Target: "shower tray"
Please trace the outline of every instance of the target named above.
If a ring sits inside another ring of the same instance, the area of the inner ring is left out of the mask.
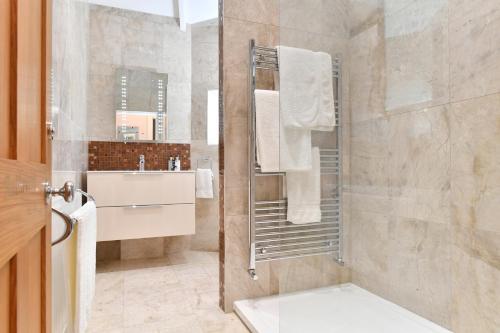
[[[234,307],[237,314],[253,333],[398,333],[450,333],[452,332],[393,303],[371,293],[353,284],[349,283],[335,286],[250,300],[235,301]]]

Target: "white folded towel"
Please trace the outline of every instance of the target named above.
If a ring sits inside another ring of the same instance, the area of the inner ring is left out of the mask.
[[[303,224],[321,222],[321,191],[320,158],[320,152],[318,147],[312,147],[312,169],[308,171],[298,172],[286,172],[286,188],[288,204],[287,211],[287,220],[295,224]]]
[[[335,124],[332,69],[332,60],[329,54],[321,52],[315,52],[308,50],[282,46],[277,46],[278,54],[280,82],[280,103],[282,126],[286,128],[299,128],[312,130],[333,131]]]
[[[82,333],[86,331],[91,312],[92,301],[94,296],[95,290],[96,258],[97,222],[96,206],[93,201],[89,201],[70,216],[77,221],[76,225],[77,239],[77,254],[76,277],[76,301],[75,324],[75,333]]]
[[[255,90],[256,118],[256,140],[257,160],[261,168],[262,172],[279,172],[280,168],[280,130],[279,126],[280,122],[279,117],[279,92],[270,90]]]
[[[213,199],[214,195],[213,183],[214,177],[213,173],[211,169],[204,169],[198,168],[196,171],[196,198]]]

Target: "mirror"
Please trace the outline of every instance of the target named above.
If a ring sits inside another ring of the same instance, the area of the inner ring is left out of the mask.
[[[175,144],[191,144],[195,142],[206,145],[216,145],[218,141],[218,95],[212,98],[209,91],[218,89],[218,12],[217,1],[206,0],[190,6],[202,15],[182,24],[175,12],[168,13],[156,10],[151,7],[164,8],[169,6],[151,4],[162,1],[143,1],[89,0],[100,4],[90,4],[89,13],[88,53],[87,118],[86,126],[89,141],[122,142],[151,142]],[[74,73],[72,78],[75,82],[80,73]],[[66,108],[73,108],[69,100]],[[212,139],[207,143],[209,134]]]
[[[116,138],[121,141],[164,141],[167,136],[167,130],[166,126],[167,116],[167,96],[168,74],[159,73],[143,69],[122,68],[116,69],[115,80],[115,112]]]

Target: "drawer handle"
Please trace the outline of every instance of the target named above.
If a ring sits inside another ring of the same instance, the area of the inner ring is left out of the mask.
[[[157,205],[137,205],[123,206],[123,208],[131,209],[146,208],[160,208],[164,206],[159,204]]]

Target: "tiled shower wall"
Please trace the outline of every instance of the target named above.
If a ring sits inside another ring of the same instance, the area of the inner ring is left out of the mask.
[[[351,161],[351,183],[352,217],[351,233],[353,282],[459,333],[500,332],[500,226],[498,222],[500,195],[500,54],[499,50],[500,4],[495,0],[474,1],[441,0],[431,1],[351,1],[350,78],[350,99],[352,108]]]
[[[350,275],[324,265],[317,258],[258,265],[259,282],[248,279],[247,165],[248,41],[253,37],[259,45],[270,46],[280,44],[341,52],[344,56],[344,103],[347,115],[345,153],[345,216],[348,226],[347,267],[352,268],[352,282],[457,332],[497,332],[500,328],[500,245],[499,212],[500,90],[500,63],[498,30],[500,22],[500,5],[495,0],[477,1],[450,0],[428,1],[317,0],[305,2],[292,0],[252,1],[225,0],[223,11],[223,54],[224,122],[223,178],[225,202],[221,219],[224,237],[222,262],[225,269],[222,305],[229,311],[234,300],[320,285],[317,276],[327,276],[321,283],[335,283]],[[308,272],[319,272],[315,277],[308,276]]]
[[[223,139],[224,149],[220,151],[224,164],[222,172],[223,176],[224,203],[221,216],[222,244],[223,249],[221,261],[224,268],[222,296],[222,305],[226,311],[230,311],[234,300],[249,298],[324,286],[349,280],[349,270],[342,268],[336,264],[331,256],[312,257],[269,263],[259,263],[257,267],[258,281],[252,281],[247,271],[249,262],[248,235],[248,120],[248,88],[249,39],[255,39],[258,45],[272,47],[280,44],[326,51],[333,55],[346,52],[348,37],[346,29],[335,29],[338,25],[342,26],[345,19],[345,6],[336,6],[335,2],[317,1],[317,6],[309,6],[310,2],[267,0],[253,1],[225,0],[223,6],[223,43],[222,47],[224,108],[223,113]],[[261,89],[273,89],[272,76],[262,75],[259,79]],[[257,191],[264,197],[270,195],[276,187],[261,183],[257,185],[265,191]],[[346,159],[346,181],[348,173],[348,159]]]

